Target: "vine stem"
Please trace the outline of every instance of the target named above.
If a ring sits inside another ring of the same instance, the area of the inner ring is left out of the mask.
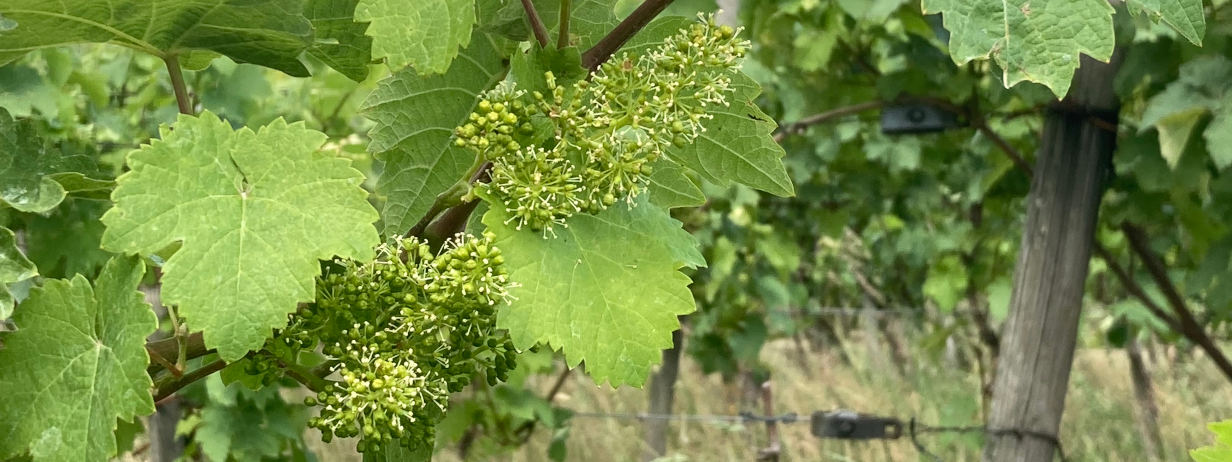
[[[601,39],[592,47],[584,52],[582,56],[582,64],[593,73],[606,61],[629,39],[643,28],[661,12],[674,1],[672,0],[646,0],[637,7],[626,19],[622,21],[611,31]]]
[[[1227,379],[1232,380],[1232,363],[1223,353],[1218,344],[1215,343],[1194,316],[1180,292],[1167,273],[1166,265],[1158,254],[1151,249],[1146,233],[1143,229],[1129,222],[1123,222],[1120,228],[1126,237],[1132,250],[1139,256],[1147,270],[1163,294],[1181,327],[1181,333],[1202,348]]]
[[[425,214],[404,236],[409,237],[424,237],[424,231],[432,221],[443,212],[462,203],[462,199],[470,191],[473,184],[479,180],[481,172],[485,173],[492,164],[479,155],[463,177],[467,180],[460,180],[443,192],[438,194],[430,208]]]
[[[569,42],[570,16],[571,4],[571,0],[561,0],[560,4],[559,27],[557,45],[557,49],[562,49],[568,46]]]
[[[153,400],[157,403],[162,401],[184,387],[203,378],[223,369],[227,364],[224,360],[216,360],[179,377],[172,376],[170,380],[166,380],[156,384],[156,388],[153,394]]]
[[[549,37],[548,32],[541,19],[531,0],[522,0],[521,2],[525,11],[532,31],[537,41],[541,47],[547,47],[549,43]]]
[[[858,113],[868,110],[876,109],[883,106],[885,102],[879,101],[869,101],[867,102],[854,104],[849,106],[841,107],[829,110],[803,118],[797,121],[783,125],[779,131],[773,136],[775,142],[781,142],[787,135],[801,132],[806,128],[810,126],[820,124],[836,118]]]
[[[194,112],[181,69],[176,55],[169,55],[164,58],[169,74],[174,94],[181,114],[194,115]]]
[[[281,358],[278,358],[279,365],[283,368],[286,374],[309,389],[314,392],[320,392],[325,390],[328,385],[328,381],[317,375],[313,371],[304,369],[290,362],[285,361]]]

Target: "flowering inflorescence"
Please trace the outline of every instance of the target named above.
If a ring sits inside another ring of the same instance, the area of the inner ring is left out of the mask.
[[[633,205],[635,198],[646,190],[654,164],[669,148],[689,145],[706,130],[702,121],[714,117],[707,111],[714,106],[726,106],[733,89],[732,78],[749,43],[736,38],[738,30],[715,24],[713,16],[701,16],[701,22],[682,30],[643,55],[622,54],[604,63],[590,78],[560,85],[552,72],[545,73],[547,92],[534,91],[528,95],[506,82],[486,93],[467,123],[455,130],[457,144],[472,149],[483,160],[492,161],[491,182],[486,188],[503,202],[516,228],[528,227],[551,235],[554,226],[566,226],[566,219],[579,212],[596,213],[620,201]],[[552,133],[540,137],[532,118],[546,119]]]
[[[431,444],[434,426],[446,409],[449,394],[463,389],[475,377],[482,374],[490,385],[505,379],[515,364],[516,352],[508,338],[495,327],[496,306],[508,300],[510,284],[500,250],[492,245],[490,234],[479,237],[460,234],[447,241],[439,252],[433,252],[426,242],[400,238],[379,248],[378,258],[370,263],[341,262],[339,269],[319,278],[317,302],[293,315],[289,326],[280,333],[276,347],[309,350],[319,346],[336,363],[331,370],[340,380],[330,382],[307,402],[321,407],[320,415],[309,422],[312,427],[319,429],[326,440],[336,437],[361,437],[360,451],[379,450],[395,441],[408,447]]]

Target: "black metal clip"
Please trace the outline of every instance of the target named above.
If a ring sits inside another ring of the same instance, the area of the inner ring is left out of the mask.
[[[903,435],[903,424],[900,420],[893,418],[859,414],[855,412],[841,410],[829,412],[814,412],[811,417],[811,433],[818,438],[827,438],[856,440],[879,439],[897,439]]]

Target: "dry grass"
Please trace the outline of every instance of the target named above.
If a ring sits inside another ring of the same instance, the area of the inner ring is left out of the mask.
[[[914,416],[922,422],[941,425],[969,425],[981,423],[983,415],[978,375],[914,351],[902,377],[879,353],[885,349],[854,340],[843,346],[859,368],[844,364],[834,352],[810,352],[804,355],[790,342],[776,342],[763,350],[762,359],[772,370],[777,413],[797,412],[803,417],[816,410],[850,409],[866,413],[908,418]],[[1147,461],[1134,422],[1134,400],[1125,351],[1085,348],[1077,353],[1061,436],[1070,461]],[[1187,461],[1186,449],[1210,443],[1204,423],[1232,416],[1232,388],[1205,359],[1199,356],[1178,364],[1160,359],[1149,363],[1160,411],[1159,422],[1168,460]],[[763,425],[679,421],[670,423],[668,461],[752,461],[766,443]],[[923,461],[908,439],[857,443],[812,438],[806,422],[782,426],[783,460],[832,461]],[[638,421],[591,418],[575,418],[568,441],[568,461],[629,461],[642,459],[641,425]],[[676,412],[695,414],[737,414],[741,409],[742,387],[713,375],[705,376],[686,358],[677,387]],[[646,411],[646,393],[640,389],[598,387],[583,374],[573,374],[558,398],[558,404],[573,410],[606,413],[634,413]],[[921,436],[921,442],[944,461],[979,461],[980,436],[935,434]],[[526,446],[510,453],[478,455],[471,460],[543,461],[551,436],[541,430]],[[322,460],[354,460],[345,441],[319,449]],[[456,452],[444,447],[436,459],[456,462]],[[534,387],[547,389],[553,377],[541,377]]]

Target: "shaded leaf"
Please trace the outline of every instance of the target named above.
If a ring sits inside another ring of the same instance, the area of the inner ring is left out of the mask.
[[[17,282],[32,278],[38,275],[35,265],[23,255],[18,247],[14,233],[7,228],[0,227],[0,322],[11,316],[14,303],[14,299],[8,288],[8,284]]]
[[[53,208],[61,202],[69,191],[51,175],[69,172],[78,172],[84,179],[86,174],[95,174],[98,168],[93,158],[70,146],[63,150],[44,143],[31,120],[14,120],[5,109],[0,108],[0,205],[7,205],[24,212],[44,212]],[[77,178],[69,176],[66,180]]]
[[[368,76],[371,59],[371,49],[372,39],[365,35],[366,25],[354,21],[354,11],[359,0],[308,0],[305,9],[305,15],[312,24],[315,34],[315,40],[308,52],[354,81],[362,81]]]
[[[366,116],[376,122],[370,132],[369,150],[386,163],[377,187],[377,193],[387,196],[382,214],[385,234],[401,234],[409,230],[430,207],[436,196],[460,179],[476,158],[471,151],[454,146],[450,141],[453,131],[471,112],[479,94],[493,85],[502,77],[501,60],[492,43],[486,36],[479,36],[444,75],[424,75],[412,69],[404,69],[382,80],[362,106]]]
[[[661,159],[653,164],[653,170],[649,178],[650,184],[649,189],[651,203],[663,208],[692,207],[700,206],[706,202],[706,197],[696,183],[686,175],[684,169],[669,159]]]
[[[303,16],[303,0],[82,0],[66,2],[51,2],[40,0],[6,0],[0,7],[0,15],[16,23],[16,27],[6,31],[0,29],[0,64],[13,60],[30,50],[87,42],[111,42],[163,57],[180,55],[195,50],[210,50],[227,56],[238,62],[247,62],[277,69],[294,76],[308,76],[307,68],[297,58],[311,44],[313,35],[312,24]]]

